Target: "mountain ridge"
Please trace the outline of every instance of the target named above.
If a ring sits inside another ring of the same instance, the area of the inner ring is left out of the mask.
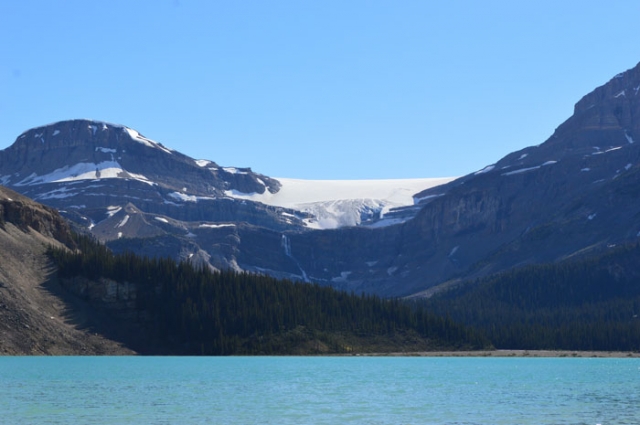
[[[40,201],[71,198],[78,194],[68,187],[70,183],[116,179],[156,186],[155,201],[170,204],[205,201],[219,199],[237,199],[253,201],[298,212],[302,221],[298,224],[312,228],[324,228],[314,213],[330,217],[334,221],[328,225],[333,228],[348,225],[359,225],[362,218],[369,220],[375,216],[384,214],[397,207],[414,205],[410,192],[441,184],[452,179],[408,179],[365,181],[317,181],[294,179],[277,179],[254,173],[250,168],[223,167],[210,160],[196,160],[149,139],[129,127],[99,121],[69,120],[33,128],[21,134],[13,145],[4,150],[0,158],[0,183],[16,188]],[[330,185],[334,194],[344,191],[344,186],[351,187],[351,196],[346,197],[341,192],[336,196],[308,197],[307,193],[317,193],[319,186],[325,193]],[[288,193],[297,193],[294,198],[305,198],[284,200],[280,189],[286,180]],[[327,202],[362,201],[337,210]],[[47,183],[57,183],[53,190],[46,192],[32,188]],[[379,197],[380,190],[371,190],[372,185],[390,187]],[[367,191],[366,197],[356,192]],[[388,193],[391,188],[395,193]]]
[[[178,154],[121,126],[113,132],[114,145],[92,145],[81,154],[69,149],[64,158],[72,164],[82,163],[85,154],[106,161],[113,157],[128,172],[119,178],[98,178],[97,171],[87,170],[90,180],[27,184],[46,174],[26,167],[39,161],[56,159],[36,154],[20,164],[21,169],[11,168],[6,151],[0,151],[0,181],[57,207],[81,227],[98,232],[116,251],[133,247],[142,255],[168,255],[181,260],[197,259],[215,268],[230,268],[331,285],[345,290],[372,292],[386,296],[409,296],[458,279],[475,278],[525,264],[555,261],[605,250],[611,245],[634,241],[640,236],[640,201],[637,195],[640,161],[640,71],[639,64],[582,97],[576,104],[573,115],[560,125],[545,142],[513,152],[480,170],[412,194],[412,204],[385,211],[384,205],[351,203],[356,215],[349,222],[349,226],[315,230],[309,225],[319,218],[320,211],[265,204],[254,200],[279,197],[287,186],[247,169],[221,167],[210,161],[185,158],[174,162]],[[102,130],[89,122],[63,124],[91,139]],[[118,142],[125,139],[145,155],[119,157]],[[48,141],[43,133],[31,130],[18,138],[29,137],[31,146]],[[100,185],[108,184],[108,193],[100,192]],[[51,127],[45,135],[50,138],[57,129]],[[333,204],[327,204],[322,211],[329,211]],[[144,162],[144,168],[129,167]],[[182,174],[182,165],[192,167]],[[166,178],[158,170],[169,171]]]
[[[364,182],[306,181],[290,179],[279,180],[256,173],[249,168],[225,167],[208,160],[196,160],[151,140],[125,126],[96,121],[73,120],[59,122],[28,130],[20,135],[14,144],[0,153],[0,182],[36,200],[56,208],[81,231],[87,231],[118,249],[128,249],[119,239],[141,239],[150,243],[127,242],[144,255],[165,256],[217,269],[227,268],[271,274],[277,277],[308,280],[297,259],[284,247],[289,233],[302,233],[316,229],[352,226],[386,226],[404,222],[417,213],[412,193],[445,182],[451,179],[424,179]],[[327,196],[317,202],[305,195],[318,192],[318,186]],[[256,243],[263,248],[254,251]],[[370,198],[381,193],[383,198]]]

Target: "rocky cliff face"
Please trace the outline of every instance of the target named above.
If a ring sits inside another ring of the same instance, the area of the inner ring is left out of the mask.
[[[480,171],[443,186],[418,195],[428,199],[416,219],[405,224],[403,247],[407,247],[397,258],[397,267],[408,272],[399,292],[407,294],[458,277],[473,277],[528,263],[555,261],[604,249],[608,246],[637,240],[640,229],[640,203],[636,195],[639,189],[640,137],[640,65],[617,76],[576,103],[574,115],[556,129],[553,135],[543,144],[513,153]],[[420,271],[411,265],[420,264]]]
[[[76,277],[71,279],[65,279],[60,282],[65,289],[74,295],[99,308],[107,310],[112,317],[132,323],[137,323],[147,318],[144,312],[137,308],[136,302],[138,289],[136,283],[124,282],[118,282],[104,278],[100,278],[96,280],[91,280],[81,277]]]

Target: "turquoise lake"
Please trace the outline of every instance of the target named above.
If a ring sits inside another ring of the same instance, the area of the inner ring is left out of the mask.
[[[0,424],[336,424],[640,424],[640,359],[602,358],[470,358],[388,357],[1,357],[0,362]]]

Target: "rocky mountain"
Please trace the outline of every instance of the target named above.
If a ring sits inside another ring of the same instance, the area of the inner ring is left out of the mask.
[[[527,264],[551,262],[597,254],[617,244],[636,241],[640,235],[640,183],[639,179],[640,139],[640,66],[636,66],[588,94],[576,104],[573,116],[557,128],[552,136],[542,144],[515,152],[477,172],[417,194],[420,210],[415,218],[398,225],[379,229],[351,228],[334,231],[310,232],[290,235],[287,241],[290,255],[308,278],[346,288],[376,292],[387,296],[428,295],[442,285],[449,285],[459,280],[478,277]]]
[[[390,278],[380,269],[368,270],[368,263],[357,268],[344,268],[350,283],[391,295],[415,294],[437,285],[477,277],[526,264],[551,262],[593,254],[620,243],[636,241],[640,234],[640,182],[639,178],[640,138],[640,65],[616,76],[607,83],[587,95],[576,104],[573,116],[557,128],[552,136],[544,143],[515,152],[477,172],[417,195],[423,206],[416,218],[394,229],[376,235],[386,248],[378,245],[363,257],[383,263]],[[320,246],[319,240],[308,245]],[[300,239],[310,239],[307,234]],[[337,257],[347,253],[337,252]]]
[[[409,201],[395,202],[350,196],[338,199],[292,200],[295,180],[269,178],[246,169],[222,167],[211,161],[195,160],[148,139],[128,127],[84,120],[67,121],[33,129],[19,136],[14,144],[0,153],[0,183],[58,209],[73,222],[109,243],[114,250],[132,250],[140,254],[172,257],[221,268],[234,268],[392,296],[424,295],[462,279],[478,277],[523,265],[582,257],[607,250],[609,246],[636,240],[640,235],[639,161],[640,153],[640,66],[635,66],[584,97],[576,104],[574,114],[544,143],[509,154],[497,162],[462,178],[424,182],[424,189],[406,186]],[[321,193],[318,187],[305,192]]]
[[[228,230],[232,222],[241,222],[248,226],[260,226],[280,230],[303,226],[304,215],[281,208],[275,208],[252,202],[237,202],[225,195],[225,191],[252,192],[278,192],[279,186],[277,181],[245,169],[218,166],[210,161],[197,161],[146,138],[136,131],[126,127],[86,120],[76,120],[61,122],[30,130],[20,135],[14,144],[0,153],[0,182],[38,201],[59,209],[64,215],[81,228],[88,229],[104,242],[120,238],[157,238],[170,235],[173,243],[182,246],[176,253],[206,261],[210,256],[191,241],[195,234]],[[213,266],[222,268],[237,267],[232,256],[214,253]],[[158,255],[177,255],[159,249]]]
[[[0,186],[0,353],[5,355],[44,354],[66,355],[71,354],[131,354],[132,351],[96,332],[88,323],[99,316],[98,312],[87,308],[81,301],[68,297],[57,282],[52,278],[54,267],[45,252],[48,246],[73,246],[68,224],[55,210],[36,203],[13,191]]]
[[[311,230],[349,226],[384,226],[405,221],[417,213],[412,195],[419,191],[447,182],[452,179],[421,179],[394,181],[325,182],[284,179],[279,180],[255,173],[248,168],[223,167],[210,160],[196,160],[149,139],[129,127],[88,120],[71,120],[31,129],[19,136],[14,144],[0,153],[0,183],[57,209],[80,229],[88,231],[117,249],[133,249],[142,254],[154,256],[167,256],[217,268],[266,272],[282,277],[305,278],[288,251],[286,242],[289,233],[303,233]]]

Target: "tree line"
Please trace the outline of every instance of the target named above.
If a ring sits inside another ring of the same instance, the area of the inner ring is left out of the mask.
[[[387,349],[402,351],[402,347],[392,347],[404,338],[417,338],[433,349],[476,349],[489,347],[490,342],[478,333],[456,323],[450,317],[433,315],[423,306],[412,306],[400,300],[379,298],[373,295],[347,293],[318,285],[277,279],[268,276],[228,270],[216,271],[206,268],[195,268],[191,264],[170,259],[140,257],[131,253],[116,254],[87,236],[75,235],[77,250],[50,248],[49,253],[57,266],[60,280],[81,276],[90,279],[106,278],[136,284],[136,309],[145,313],[144,329],[167,350],[177,353],[215,355],[246,354],[284,354],[293,352],[296,347],[314,341],[323,344],[328,352],[343,353],[354,351],[369,351],[381,345]]]
[[[617,350],[628,351],[640,351],[640,252],[640,247],[636,244],[615,248],[591,258],[553,264],[531,265],[464,283],[451,290],[438,294],[425,303],[431,311],[448,314],[455,320],[484,332],[485,336],[492,341],[496,348],[515,349]]]

